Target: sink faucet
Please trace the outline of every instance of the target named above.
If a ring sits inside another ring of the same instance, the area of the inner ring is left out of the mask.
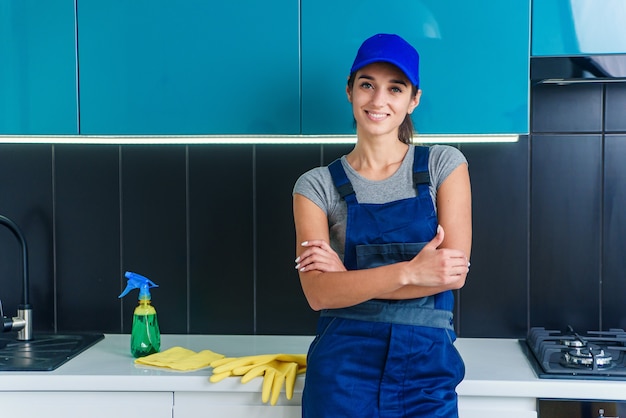
[[[2,311],[2,306],[0,302],[0,316],[2,316],[2,332],[18,331],[17,340],[28,341],[32,339],[32,309],[29,302],[29,287],[28,264],[28,254],[26,241],[18,226],[10,219],[4,216],[0,215],[0,223],[8,228],[13,233],[20,243],[22,251],[22,261],[23,265],[22,269],[23,277],[23,298],[22,302],[18,307],[17,317],[5,317]]]

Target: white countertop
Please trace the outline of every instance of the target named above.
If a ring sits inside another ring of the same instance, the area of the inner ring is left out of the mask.
[[[0,391],[131,391],[184,392],[260,392],[262,379],[257,379],[242,385],[238,377],[228,378],[218,383],[210,383],[211,368],[207,368],[192,372],[180,372],[157,368],[135,365],[133,357],[129,353],[129,335],[107,334],[103,340],[52,372],[0,372]],[[455,344],[465,362],[466,374],[464,381],[456,388],[460,397],[553,398],[626,400],[626,381],[551,379],[540,379],[536,376],[516,339],[493,339],[459,338]],[[306,353],[313,336],[248,336],[218,335],[163,335],[161,349],[180,346],[196,351],[207,349],[233,357],[272,353]],[[300,375],[296,382],[295,391],[301,392],[305,378]]]

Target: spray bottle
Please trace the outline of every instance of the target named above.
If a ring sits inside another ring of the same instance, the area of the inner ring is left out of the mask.
[[[127,286],[119,297],[121,298],[128,294],[132,289],[139,288],[138,306],[135,308],[134,312],[130,343],[131,353],[136,358],[159,352],[160,350],[160,332],[158,324],[156,310],[151,304],[151,297],[149,288],[159,286],[147,278],[136,273],[126,271],[125,276],[128,280]]]

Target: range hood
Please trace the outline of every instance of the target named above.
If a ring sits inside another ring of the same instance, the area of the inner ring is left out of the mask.
[[[531,57],[530,75],[532,84],[557,84],[561,85],[581,83],[622,83],[626,82],[626,54],[609,54],[605,55],[569,56],[539,56]]]

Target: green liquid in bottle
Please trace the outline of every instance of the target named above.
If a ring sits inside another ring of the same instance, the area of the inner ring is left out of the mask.
[[[131,333],[131,353],[135,358],[146,356],[160,351],[160,332],[157,319],[156,310],[151,305],[149,300],[140,300],[139,305],[135,310],[133,319],[133,323]]]

